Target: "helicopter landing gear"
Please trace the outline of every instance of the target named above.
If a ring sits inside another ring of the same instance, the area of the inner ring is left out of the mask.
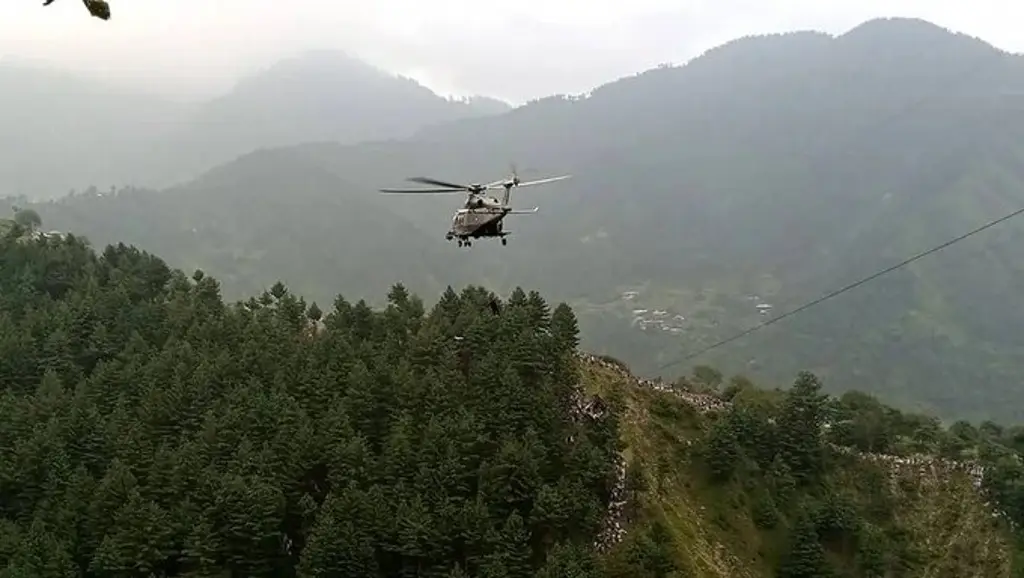
[[[501,239],[501,243],[503,246],[507,245],[507,239],[503,238]]]

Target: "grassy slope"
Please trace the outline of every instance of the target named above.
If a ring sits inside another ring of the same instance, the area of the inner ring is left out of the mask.
[[[621,422],[626,459],[632,468],[638,463],[646,480],[647,490],[641,493],[639,503],[628,506],[637,518],[656,517],[666,522],[673,536],[677,560],[684,569],[681,575],[730,578],[770,576],[786,546],[785,529],[766,531],[758,529],[751,516],[751,489],[737,484],[721,486],[709,484],[695,453],[703,431],[713,418],[677,396],[645,387],[630,374],[603,363],[585,362],[581,366],[586,393],[620,401],[625,409]],[[890,460],[837,455],[830,477],[837,486],[851,489],[860,508],[868,508],[867,489],[888,479],[887,503],[896,505],[895,526],[886,530],[904,534],[919,562],[904,575],[924,578],[944,576],[991,578],[1010,576],[1011,547],[1004,527],[993,516],[966,474],[919,466],[895,467]],[[853,555],[831,547],[828,555],[841,566]]]

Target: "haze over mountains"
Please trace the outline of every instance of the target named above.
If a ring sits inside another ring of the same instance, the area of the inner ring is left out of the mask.
[[[241,79],[229,93],[207,102],[184,104],[146,93],[137,93],[63,71],[6,59],[0,63],[0,124],[6,128],[0,136],[0,183],[0,193],[45,197],[63,196],[72,188],[136,185],[163,186],[188,178],[255,149],[321,141],[346,143],[408,136],[427,124],[506,111],[508,104],[487,97],[460,101],[442,98],[410,79],[396,77],[338,51],[312,51],[278,62],[261,72]]]
[[[762,321],[754,306],[763,300],[784,311],[969,230],[1024,203],[1024,98],[1024,59],[919,20],[870,21],[839,37],[810,32],[741,39],[714,49],[685,66],[652,70],[599,87],[585,99],[553,97],[498,114],[493,102],[454,103],[329,54],[282,64],[198,111],[164,103],[136,105],[137,95],[116,97],[91,89],[61,93],[78,107],[40,106],[27,95],[12,105],[55,111],[5,133],[5,139],[30,138],[0,144],[23,155],[4,162],[0,178],[14,192],[79,190],[123,170],[117,182],[165,182],[253,149],[307,143],[253,152],[172,190],[80,195],[36,206],[46,227],[85,233],[95,244],[122,241],[155,251],[183,269],[202,268],[220,279],[229,295],[240,296],[282,279],[296,292],[325,303],[340,292],[350,297],[382,295],[396,279],[425,295],[471,281],[500,290],[529,285],[577,305],[585,347],[614,354],[644,373],[685,371],[685,366],[663,367],[695,348]],[[1010,223],[699,360],[768,379],[785,379],[799,369],[814,369],[834,388],[862,388],[894,402],[954,417],[1024,419],[1019,369],[1024,361],[1024,315],[1015,299],[1024,285],[1021,224]],[[543,189],[513,193],[513,205],[542,207],[540,214],[509,221],[513,235],[508,248],[482,242],[463,252],[442,240],[459,197],[383,198],[372,191],[417,173],[466,182],[502,177],[510,160],[535,170],[523,176],[570,172],[574,179]],[[66,139],[49,138],[47,130],[65,130],[77,122],[94,123]],[[673,323],[650,320],[633,310],[664,311]],[[315,81],[325,86],[300,95],[291,91]],[[321,75],[327,69],[358,70],[359,74]],[[632,301],[619,296],[628,289],[640,292]],[[0,92],[7,111],[14,93]]]

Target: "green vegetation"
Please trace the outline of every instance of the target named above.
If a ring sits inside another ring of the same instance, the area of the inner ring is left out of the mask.
[[[81,239],[31,239],[16,224],[0,242],[0,565],[2,576],[210,576],[225,573],[248,576],[521,576],[570,564],[585,564],[613,482],[617,440],[614,417],[573,420],[569,410],[577,379],[575,322],[568,307],[550,309],[537,293],[514,292],[496,317],[487,305],[495,297],[478,288],[446,292],[431,311],[397,284],[383,312],[339,297],[327,314],[278,285],[258,297],[229,306],[221,301],[217,281],[197,271],[190,279],[149,254],[118,244],[96,256]]]
[[[620,422],[630,471],[639,472],[631,505],[634,520],[655,520],[665,528],[679,575],[709,577],[827,577],[936,576],[1007,577],[1020,575],[1020,543],[1011,529],[1024,521],[1014,510],[1021,476],[1020,456],[1010,442],[1022,429],[1006,432],[992,424],[976,429],[962,423],[944,431],[934,419],[899,412],[862,393],[850,393],[838,399],[821,395],[819,382],[812,374],[802,373],[788,391],[761,391],[739,377],[717,395],[689,393],[689,385],[675,391],[658,391],[640,384],[613,364],[587,364],[583,381],[597,394],[622,397],[623,414]],[[986,469],[981,488],[971,463],[944,461],[941,453],[958,457],[988,455],[975,462]],[[719,409],[721,397],[733,400]]]
[[[767,299],[781,311],[956,235],[1023,202],[1024,118],[1008,95],[1024,90],[1024,59],[912,19],[869,22],[838,38],[808,33],[744,39],[716,48],[682,68],[664,68],[602,86],[586,99],[551,97],[510,112],[500,101],[450,101],[337,53],[305,53],[242,82],[230,94],[192,109],[89,85],[59,74],[0,65],[0,108],[10,120],[0,177],[13,194],[54,192],[80,180],[166,183],[258,148],[290,147],[251,153],[166,191],[94,188],[44,204],[10,196],[11,218],[0,219],[0,578],[301,577],[367,576],[605,578],[754,577],[797,578],[1024,577],[1024,428],[994,421],[1024,422],[1024,394],[1016,385],[1024,358],[1023,315],[1013,298],[1024,280],[1018,225],[920,264],[716,354],[667,386],[633,378],[626,362],[646,373],[705,343],[762,320],[753,305]],[[415,199],[388,204],[365,193],[412,172],[496,176],[509,159],[567,169],[579,176],[545,204],[554,220],[517,221],[514,251],[491,246],[455,254],[439,241],[451,206]],[[767,382],[798,374],[787,390],[759,388],[736,369]],[[98,254],[78,235],[46,233],[42,217],[55,230],[85,234],[109,245]],[[110,18],[105,1],[84,0],[93,16]],[[581,341],[611,355],[579,355]],[[416,293],[442,294],[431,308]],[[820,376],[844,395],[827,396]]]
[[[782,311],[968,229],[1021,203],[1022,116],[1003,95],[1024,89],[1024,61],[920,21],[869,22],[840,37],[806,33],[737,40],[679,68],[664,68],[606,85],[586,99],[549,98],[504,114],[426,128],[404,141],[299,146],[251,153],[170,190],[88,190],[47,203],[9,197],[13,218],[0,221],[0,577],[343,576],[657,578],[683,577],[1024,577],[1024,427],[996,424],[1024,422],[1024,394],[1015,385],[1024,356],[1023,315],[1013,298],[1024,279],[1017,225],[935,257],[710,356],[662,391],[631,376],[627,364],[645,374],[699,346],[761,320],[753,306],[764,298]],[[62,116],[20,124],[0,175],[16,193],[62,180],[51,159],[18,164],[57,132],[65,151],[102,150],[110,165],[83,154],[86,180],[130,169],[159,181],[253,148],[328,139],[362,141],[465,115],[480,102],[451,103],[334,55],[318,54],[281,64],[200,111],[140,106],[140,96],[77,98],[66,118],[144,127],[143,133],[54,131]],[[517,221],[513,249],[483,246],[460,254],[440,241],[451,206],[420,198],[387,203],[365,192],[411,173],[498,175],[507,159],[568,170],[578,176],[544,204],[552,220]],[[264,101],[282,79],[323,76],[352,79],[351,118],[317,133],[330,114],[310,103]],[[640,330],[632,317],[643,308],[685,322],[677,332]],[[144,141],[187,153],[130,163]],[[270,127],[247,121],[270,117],[267,106],[305,114]],[[789,390],[761,390],[739,372],[767,384],[797,374]],[[17,92],[0,90],[0,110],[23,110]],[[968,87],[934,94],[966,72],[976,73]],[[83,146],[79,138],[112,138],[116,146]],[[184,117],[200,120],[179,132],[167,128]],[[0,86],[24,72],[2,67]],[[611,355],[576,356],[579,344]],[[78,232],[108,246],[98,255]],[[32,72],[39,84],[70,81]],[[431,308],[415,295],[442,294]],[[541,291],[563,303],[550,308]]]
[[[398,128],[316,132],[328,121],[349,127],[349,115],[376,119],[362,104],[310,94],[310,101],[331,103],[331,110],[293,103],[289,109],[311,114],[269,133],[248,120],[253,134],[235,134],[234,124],[200,123],[225,128],[222,137],[200,137],[151,157],[165,160],[192,150],[202,159],[218,158],[204,146],[229,150],[331,139],[363,144],[313,144],[255,152],[172,190],[81,194],[34,206],[49,228],[79,232],[102,244],[123,241],[160,254],[176,267],[206,270],[221,280],[230,299],[256,294],[280,279],[305,297],[327,303],[337,291],[378,305],[396,279],[419,294],[436,294],[448,286],[482,285],[506,295],[515,286],[531,287],[577,310],[585,349],[621,357],[640,374],[687,372],[685,365],[659,369],[698,348],[764,320],[754,307],[764,299],[779,314],[960,234],[1024,204],[1024,119],[1012,94],[1024,93],[1024,57],[1007,55],[984,43],[914,19],[870,21],[838,37],[809,32],[740,39],[709,51],[685,66],[660,68],[601,86],[585,99],[549,98],[500,114],[433,125],[400,142]],[[1020,223],[1010,222],[695,361],[770,383],[783,382],[805,368],[819,375],[832,393],[860,388],[904,409],[938,415],[943,418],[1024,422],[1024,390],[1016,386],[1024,359],[1024,312],[1015,300],[1024,281]],[[442,240],[458,197],[409,198],[373,194],[415,173],[468,181],[499,178],[511,159],[540,173],[569,172],[574,178],[555,185],[513,193],[514,204],[542,206],[539,215],[512,220],[510,246],[482,243],[461,252]],[[212,117],[283,118],[278,105],[261,108],[261,95],[296,71],[351,69],[324,55],[290,64],[246,83]],[[9,165],[23,175],[53,175],[61,164],[26,147],[24,134],[51,134],[14,126]],[[678,333],[635,326],[632,309],[667,310],[684,317]],[[416,111],[398,92],[368,81],[360,85],[364,99]],[[111,182],[147,183],[144,159],[89,165],[140,171]],[[122,160],[119,147],[152,152],[138,140],[83,147]],[[80,190],[96,173],[75,173]],[[626,290],[640,291],[632,302],[618,298]],[[27,176],[16,189],[36,193]],[[106,124],[88,134],[114,135]],[[29,104],[0,107],[22,114]],[[153,131],[159,122],[132,123]],[[103,117],[82,111],[74,119]]]
[[[702,366],[667,392],[637,383],[620,360],[577,355],[579,324],[568,305],[549,306],[538,293],[516,289],[504,302],[483,288],[448,289],[430,309],[401,285],[393,286],[382,309],[338,297],[328,312],[277,284],[259,296],[227,305],[216,280],[198,270],[190,277],[135,247],[112,244],[96,255],[82,237],[36,235],[10,220],[0,247],[0,577],[247,576],[522,576],[592,578],[666,578],[682,576],[923,576],[1009,577],[1021,554],[1010,528],[1024,524],[1024,429],[960,422],[945,430],[933,419],[899,412],[860,392],[830,399],[814,374],[802,373],[789,391],[758,390],[748,380]],[[987,468],[981,488],[972,487],[973,474],[935,458],[974,459]],[[904,466],[895,455],[917,452],[933,456]]]

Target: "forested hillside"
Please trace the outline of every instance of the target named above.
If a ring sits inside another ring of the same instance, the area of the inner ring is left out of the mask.
[[[251,154],[210,172],[194,182],[165,192],[129,188],[110,195],[86,190],[59,205],[68,211],[45,211],[44,227],[82,232],[99,245],[119,242],[119,234],[132,243],[144,238],[144,245],[166,247],[163,257],[182,269],[216,271],[225,292],[232,298],[260,293],[274,282],[263,277],[269,264],[280,267],[278,276],[298,293],[329,304],[340,276],[350,293],[380,304],[389,287],[398,279],[415,292],[439,293],[449,283],[459,283],[435,265],[445,259],[447,246],[435,244],[431,235],[414,230],[407,219],[390,214],[367,199],[338,194],[352,185],[302,156],[265,152]],[[69,224],[64,215],[76,223],[68,230]],[[365,236],[351,235],[364,230]]]
[[[260,148],[319,142],[351,143],[408,136],[431,123],[504,112],[509,105],[485,97],[459,101],[444,99],[414,81],[391,75],[345,54],[327,51],[305,53],[283,60],[240,80],[230,92],[207,102],[178,103],[153,94],[132,91],[35,63],[6,58],[0,61],[0,155],[0,195],[23,194],[32,198],[53,198],[94,185],[104,191],[113,186],[164,186],[195,177],[198,173]]]
[[[1018,506],[1024,473],[1019,452],[1020,427],[1005,429],[989,422],[976,429],[963,421],[944,431],[935,418],[899,412],[862,393],[849,392],[838,399],[822,395],[820,380],[803,371],[787,391],[759,389],[741,375],[724,381],[721,374],[704,365],[694,376],[673,385],[636,379],[617,361],[585,355],[584,380],[590,393],[610,397],[621,410],[620,425],[628,463],[627,508],[634,520],[653,520],[647,539],[670,545],[681,576],[810,578],[814,577],[949,576],[985,578],[1020,576],[1023,568],[1019,538],[1009,529],[1024,520]],[[635,550],[638,536],[632,533],[621,550]]]
[[[316,144],[256,153],[183,187],[161,192],[127,192],[114,198],[83,195],[35,206],[50,228],[81,232],[102,243],[123,240],[162,254],[173,264],[221,275],[232,298],[256,291],[281,278],[311,298],[329,300],[335,291],[378,301],[397,274],[413,290],[435,292],[447,284],[477,283],[505,291],[522,284],[575,305],[587,347],[625,359],[640,373],[671,376],[688,371],[678,360],[687,353],[765,320],[754,306],[766,304],[779,314],[957,236],[1024,203],[1024,114],[1024,59],[916,19],[873,20],[837,37],[811,32],[744,38],[714,49],[684,66],[659,68],[600,87],[586,98],[551,97],[504,114],[437,125],[411,139],[358,145]],[[865,389],[899,405],[954,418],[1024,420],[1024,397],[1018,370],[1024,362],[1021,309],[1015,299],[1024,283],[1021,225],[1013,221],[698,360],[769,381],[783,380],[805,368],[822,375],[831,390]],[[532,170],[523,176],[570,172],[575,178],[547,187],[513,192],[513,205],[542,207],[540,214],[510,219],[510,246],[480,243],[462,252],[442,241],[459,197],[409,198],[377,195],[372,191],[420,173],[458,181],[486,181],[505,175],[509,160]]]
[[[196,270],[191,276],[123,243],[95,253],[82,238],[40,235],[28,212],[3,223],[0,245],[0,577],[223,576],[518,576],[589,578],[900,576],[1008,577],[1017,571],[1011,523],[1024,523],[1019,428],[958,424],[946,432],[931,418],[901,414],[860,393],[829,399],[815,376],[804,372],[787,392],[759,390],[740,376],[728,382],[708,367],[672,387],[635,379],[617,362],[578,354],[576,317],[565,303],[552,307],[536,292],[517,289],[504,300],[483,288],[447,289],[432,308],[396,284],[379,310],[339,296],[328,309],[307,302],[280,284],[244,302],[225,303],[216,280]]]
[[[192,278],[129,246],[110,246],[98,256],[77,238],[31,240],[12,226],[0,246],[0,567],[6,576],[270,576],[524,576],[540,569],[554,577],[565,564],[585,564],[616,475],[617,428],[613,418],[573,420],[569,411],[578,377],[573,354],[577,329],[567,306],[550,309],[536,293],[512,295],[496,317],[486,290],[448,291],[431,311],[400,286],[393,287],[385,312],[339,297],[326,312],[277,286],[258,298],[232,305],[222,303],[217,282],[197,272]]]

